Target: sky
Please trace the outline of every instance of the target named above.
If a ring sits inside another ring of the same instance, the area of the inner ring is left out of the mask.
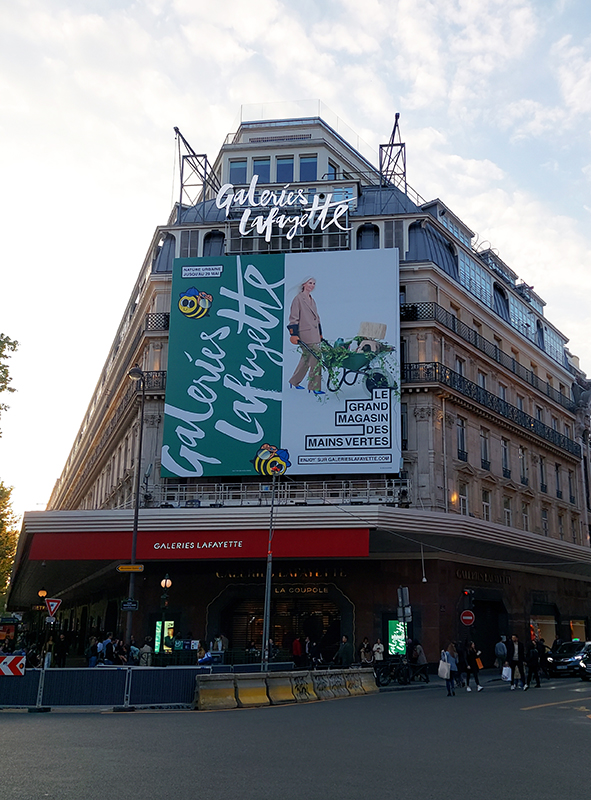
[[[227,133],[233,132],[242,105],[320,99],[376,152],[389,139],[397,111],[406,148],[408,182],[426,201],[439,197],[477,234],[474,245],[489,246],[547,302],[546,317],[570,339],[569,349],[580,357],[582,368],[591,375],[590,309],[591,265],[591,4],[585,0],[263,0],[18,0],[0,5],[0,222],[4,247],[0,264],[0,330],[21,345],[9,362],[15,393],[0,396],[11,408],[0,417],[0,480],[13,488],[13,511],[43,510],[66,461],[157,224],[165,224],[177,194],[174,129],[177,125],[195,150],[213,161]]]

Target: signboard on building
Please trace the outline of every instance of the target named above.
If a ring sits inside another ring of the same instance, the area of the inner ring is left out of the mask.
[[[398,264],[397,249],[268,255],[263,254],[176,260],[174,265],[162,463],[163,477],[269,475],[274,465],[292,474],[397,473],[400,465]]]

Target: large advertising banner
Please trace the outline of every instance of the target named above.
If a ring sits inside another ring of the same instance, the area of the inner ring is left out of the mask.
[[[398,254],[395,249],[267,255],[261,254],[174,260],[162,466],[162,474],[167,477],[271,475],[273,471],[310,475],[399,472],[400,458]]]

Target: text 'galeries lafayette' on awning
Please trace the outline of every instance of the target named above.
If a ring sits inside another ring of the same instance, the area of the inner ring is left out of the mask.
[[[267,556],[269,532],[263,529],[225,531],[139,531],[137,541],[137,560],[194,560],[263,558]],[[71,561],[128,559],[131,551],[132,535],[130,531],[109,531],[36,532],[33,536],[29,554],[30,561],[67,560]],[[305,529],[275,530],[272,542],[273,556],[277,558],[306,558],[367,557],[369,553],[369,528],[344,528],[340,529]]]

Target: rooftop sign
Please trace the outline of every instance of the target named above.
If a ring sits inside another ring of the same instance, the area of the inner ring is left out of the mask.
[[[266,241],[270,243],[273,225],[286,230],[285,236],[289,240],[308,231],[324,230],[333,225],[341,231],[350,230],[341,218],[346,216],[350,203],[353,199],[333,201],[333,193],[315,193],[310,201],[304,188],[290,189],[290,184],[286,184],[279,192],[267,189],[257,192],[258,175],[254,175],[247,190],[243,189],[236,191],[232,183],[223,184],[216,197],[216,206],[220,209],[225,209],[226,219],[234,208],[244,208],[239,225],[239,234],[246,236],[255,230],[258,235],[264,235]],[[261,212],[251,218],[253,210]]]

